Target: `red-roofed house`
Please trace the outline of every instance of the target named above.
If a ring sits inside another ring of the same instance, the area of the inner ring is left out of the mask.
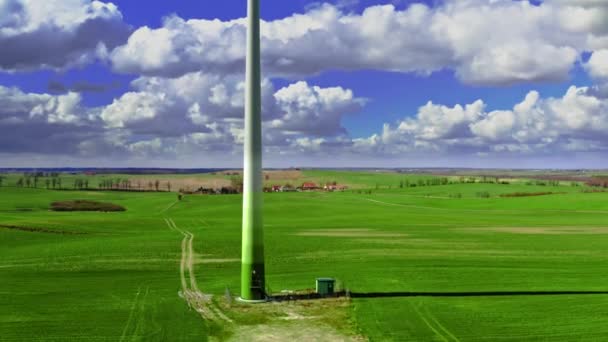
[[[318,188],[318,187],[315,183],[309,182],[304,182],[302,185],[302,190],[314,190]]]

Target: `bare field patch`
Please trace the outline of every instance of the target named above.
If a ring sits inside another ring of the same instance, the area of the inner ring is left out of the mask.
[[[73,200],[69,201],[58,201],[51,203],[50,209],[53,211],[86,211],[109,212],[116,212],[127,211],[124,207],[116,204],[103,202],[99,202],[87,200]]]
[[[56,229],[49,229],[37,227],[29,227],[12,225],[8,225],[0,224],[0,228],[19,231],[37,233],[55,234],[66,235],[80,235],[87,234],[86,232],[72,231],[68,231]]]
[[[268,180],[271,181],[294,181],[302,179],[303,175],[301,171],[297,170],[278,170],[276,171],[266,171],[265,170],[264,175],[268,176]]]
[[[201,188],[211,188],[218,189],[231,186],[231,181],[219,176],[216,178],[200,178],[192,177],[180,178],[164,179],[160,180],[159,187],[160,190],[167,190],[167,182],[171,183],[171,191],[177,191],[181,190],[188,191],[195,191]],[[132,184],[136,187],[139,185],[143,188],[148,189],[154,186],[156,179],[152,178],[136,178],[131,180]]]
[[[391,232],[375,231],[370,229],[360,228],[353,229],[326,229],[301,231],[294,235],[301,236],[324,237],[345,237],[366,238],[371,237],[371,238],[394,237],[405,237],[409,234]]]
[[[132,187],[151,190],[155,188],[155,182],[159,180],[159,190],[168,190],[168,181],[171,185],[171,191],[177,191],[181,190],[188,191],[195,191],[201,188],[206,188],[219,189],[223,187],[228,187],[232,186],[231,177],[242,177],[242,170],[229,170],[221,172],[203,177],[183,177],[167,178],[139,177],[130,179]],[[275,170],[273,171],[264,171],[266,182],[289,183],[296,184],[303,179],[303,175],[301,171],[295,170]]]
[[[296,342],[300,341],[304,342],[315,341],[340,342],[355,341],[367,341],[362,337],[346,336],[341,334],[330,327],[317,323],[304,324],[300,322],[295,324],[268,324],[251,327],[243,327],[239,328],[229,341],[271,342],[276,341],[276,342],[291,341]]]
[[[350,301],[344,298],[334,298],[318,300],[303,300],[291,302],[273,302],[255,305],[231,304],[223,303],[223,309],[230,313],[236,318],[235,322],[241,322],[246,324],[240,324],[232,331],[229,341],[345,341],[368,341],[363,336],[353,335],[354,328],[349,324]],[[244,323],[254,318],[256,321]]]
[[[471,232],[474,231],[486,231],[506,233],[519,234],[544,235],[601,235],[608,234],[608,227],[481,227],[477,228],[472,228],[458,229]]]
[[[262,171],[266,180],[273,181],[277,181],[298,180],[302,179],[303,175],[300,170],[270,170],[266,171]],[[218,175],[225,176],[236,176],[234,175],[242,176],[242,170],[228,170],[221,172],[217,173]]]
[[[436,242],[422,248],[425,244],[415,243],[409,243],[411,240],[405,239],[403,244],[396,244],[389,242],[390,239],[373,241],[375,248],[350,249],[347,251],[318,251],[297,255],[294,259],[301,260],[320,260],[330,258],[336,260],[350,260],[359,258],[363,255],[368,258],[387,258],[408,259],[455,257],[482,257],[489,256],[511,258],[509,257],[518,258],[528,256],[528,251],[522,250],[505,250],[493,248],[483,248],[479,249],[476,245],[467,243],[459,244]],[[387,242],[383,247],[382,242]]]

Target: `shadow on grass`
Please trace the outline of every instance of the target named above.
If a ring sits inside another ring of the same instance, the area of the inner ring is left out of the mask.
[[[472,297],[527,296],[547,296],[570,295],[608,295],[608,291],[492,291],[470,292],[357,292],[342,291],[327,295],[321,295],[313,292],[294,294],[282,294],[269,296],[269,301],[285,301],[308,300],[348,297],[349,298],[383,298],[406,297]]]
[[[490,291],[486,292],[373,292],[363,293],[351,292],[349,297],[356,298],[371,298],[394,297],[472,297],[495,296],[544,296],[567,295],[608,295],[608,291]]]

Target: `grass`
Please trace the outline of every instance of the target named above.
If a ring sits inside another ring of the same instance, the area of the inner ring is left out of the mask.
[[[259,308],[227,303],[224,293],[238,294],[239,274],[241,197],[237,195],[215,196],[187,196],[180,203],[172,193],[137,193],[82,191],[53,191],[8,187],[0,188],[0,225],[39,228],[37,232],[0,228],[0,341],[32,340],[171,340],[242,339],[244,331],[304,331],[312,325],[321,325],[328,336],[363,334],[373,341],[473,341],[496,340],[523,341],[604,340],[608,335],[607,294],[584,295],[580,294],[477,296],[477,292],[608,291],[608,254],[608,193],[582,193],[583,187],[526,185],[524,180],[510,184],[455,184],[401,188],[397,185],[404,177],[414,182],[430,176],[351,172],[305,171],[303,178],[314,180],[330,179],[356,185],[353,191],[333,193],[273,193],[264,195],[267,281],[273,291],[313,288],[315,277],[335,277],[354,293],[394,293],[394,297],[353,299],[351,303],[293,304],[266,304]],[[194,249],[197,254],[196,277],[202,292],[214,294],[215,303],[235,324],[204,321],[180,296],[180,261],[182,236],[168,228],[164,218],[172,218],[179,228],[194,233]],[[47,209],[52,202],[78,200],[114,203],[128,209],[124,212],[52,212]],[[461,297],[404,296],[408,292],[444,292],[469,294]],[[500,197],[515,193],[554,192],[544,196]],[[295,312],[313,319],[284,320]],[[48,234],[50,230],[83,234]],[[357,191],[364,187],[372,189],[371,194]],[[488,199],[476,196],[486,191]],[[319,331],[307,331],[313,337]]]

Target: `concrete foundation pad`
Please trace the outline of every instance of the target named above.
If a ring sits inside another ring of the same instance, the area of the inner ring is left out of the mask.
[[[269,298],[254,300],[250,300],[244,299],[240,297],[238,297],[237,296],[236,301],[247,304],[256,304],[265,303],[269,302]]]

